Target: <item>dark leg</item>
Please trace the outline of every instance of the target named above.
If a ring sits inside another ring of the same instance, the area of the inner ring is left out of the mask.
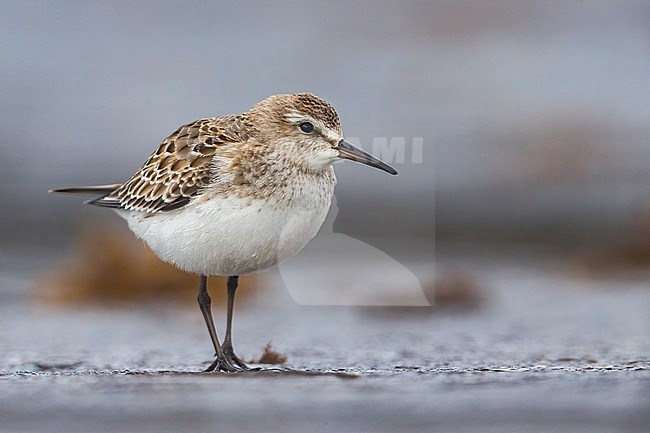
[[[227,316],[227,325],[226,334],[222,350],[226,359],[244,369],[250,369],[234,352],[232,344],[232,321],[234,305],[235,294],[238,284],[238,276],[229,276],[227,285],[228,293]]]
[[[238,370],[225,356],[221,348],[218,338],[211,311],[211,299],[207,290],[207,277],[202,274],[198,296],[198,302],[206,323],[214,347],[216,352],[216,358],[215,360],[206,371],[214,371],[212,370],[233,372]]]

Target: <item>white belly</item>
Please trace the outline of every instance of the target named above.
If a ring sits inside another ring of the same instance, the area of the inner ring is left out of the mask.
[[[239,275],[268,269],[299,252],[317,233],[326,217],[331,201],[331,194],[308,203],[295,203],[285,207],[271,206],[265,200],[230,197],[215,197],[206,201],[192,203],[178,210],[147,215],[139,212],[117,211],[127,220],[131,230],[149,246],[161,259],[189,272],[208,275]]]

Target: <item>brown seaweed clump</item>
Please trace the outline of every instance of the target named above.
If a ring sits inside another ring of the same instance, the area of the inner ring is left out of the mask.
[[[44,275],[38,282],[38,297],[43,301],[63,304],[92,303],[108,305],[116,303],[176,302],[195,303],[199,280],[197,276],[183,272],[173,266],[162,261],[140,241],[127,232],[118,229],[85,231],[78,238],[71,261]],[[255,291],[257,281],[255,276],[248,276],[241,278],[237,295],[237,306],[244,305]],[[210,277],[208,282],[213,302],[220,304],[226,303],[226,277]]]
[[[434,281],[423,287],[427,298],[433,307],[460,310],[469,310],[478,307],[484,302],[485,298],[484,292],[474,276],[467,272],[456,269],[449,269],[439,273],[436,277]]]
[[[282,364],[286,362],[288,358],[286,355],[279,353],[272,349],[271,341],[264,346],[262,355],[259,358],[251,360],[251,363],[256,364],[268,364],[273,365]]]
[[[431,306],[400,306],[398,297],[394,300],[397,305],[391,306],[371,306],[357,307],[362,314],[379,317],[396,316],[412,317],[416,314],[432,314],[444,312],[468,312],[480,308],[486,301],[486,290],[476,277],[464,270],[451,268],[438,271],[428,279],[422,281],[422,289]]]
[[[616,237],[606,245],[584,251],[578,256],[578,263],[583,271],[592,276],[634,277],[638,273],[647,274],[650,270],[650,202],[627,225],[623,230],[618,231]]]

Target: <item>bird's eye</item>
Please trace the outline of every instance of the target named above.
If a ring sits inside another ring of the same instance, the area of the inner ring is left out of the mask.
[[[303,133],[309,134],[313,132],[314,131],[314,127],[312,123],[308,122],[304,122],[300,124],[299,127]]]

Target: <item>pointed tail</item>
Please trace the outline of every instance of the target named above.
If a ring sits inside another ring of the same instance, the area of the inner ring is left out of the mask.
[[[78,195],[103,196],[109,194],[122,185],[120,184],[112,184],[110,185],[87,186],[77,187],[62,188],[52,189],[48,191],[51,193],[73,194]]]

